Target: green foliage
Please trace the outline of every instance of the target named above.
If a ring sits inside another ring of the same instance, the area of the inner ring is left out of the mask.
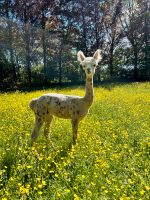
[[[91,56],[96,49],[102,49],[102,60],[100,64],[101,69],[97,71],[97,81],[108,79],[114,80],[119,78],[130,79],[137,81],[142,80],[150,80],[149,59],[150,61],[149,40],[149,4],[148,0],[136,1],[119,1],[101,1],[97,0],[91,1],[84,0],[75,2],[73,1],[64,0],[58,5],[58,0],[44,1],[32,1],[28,0],[24,1],[11,1],[3,1],[0,5],[1,14],[0,21],[0,44],[1,48],[0,57],[0,80],[4,90],[9,87],[13,89],[12,82],[18,86],[23,85],[43,85],[48,83],[77,82],[84,81],[84,76],[81,75],[81,70],[75,61],[78,49],[84,51],[86,56]],[[1,82],[7,82],[6,87]]]
[[[72,147],[72,134],[70,121],[57,118],[54,119],[51,129],[51,141],[48,145],[43,135],[43,130],[41,130],[41,134],[35,146],[31,147],[30,134],[34,120],[33,112],[29,108],[29,102],[32,98],[37,97],[44,93],[55,92],[59,93],[83,95],[83,88],[69,88],[58,90],[50,90],[25,93],[16,92],[14,93],[5,93],[0,95],[0,186],[0,195],[3,200],[32,199],[62,199],[67,200],[90,199],[94,200],[101,199],[117,199],[122,200],[137,199],[148,200],[150,195],[149,178],[149,152],[150,141],[149,143],[150,123],[149,113],[150,105],[150,83],[133,83],[135,84],[118,85],[110,84],[95,88],[95,99],[93,104],[87,117],[80,123],[77,144]]]
[[[6,81],[6,83],[11,82],[12,82],[12,67],[11,63],[7,60],[4,54],[3,54],[1,50],[0,51],[0,82],[2,85],[0,85],[0,89],[1,87]]]

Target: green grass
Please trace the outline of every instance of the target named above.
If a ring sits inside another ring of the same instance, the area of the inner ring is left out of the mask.
[[[30,134],[34,121],[34,117],[33,113],[29,108],[29,102],[32,98],[40,96],[44,93],[53,92],[69,94],[84,95],[84,88],[70,88],[55,90],[57,89],[23,93],[18,92],[12,93],[4,93],[0,95],[0,199],[7,200],[31,199],[56,200],[62,199],[67,200],[76,200],[80,199],[87,200],[104,200],[106,199],[127,200],[131,199],[136,200],[142,200],[149,199],[150,195],[149,177],[150,117],[150,83],[132,83],[134,84],[114,85],[110,85],[95,88],[95,98],[89,114],[82,121],[79,126],[79,134],[76,146],[71,146],[72,137],[71,122],[66,120],[55,118],[51,127],[51,142],[48,146],[43,135],[43,128],[35,146],[31,148]]]

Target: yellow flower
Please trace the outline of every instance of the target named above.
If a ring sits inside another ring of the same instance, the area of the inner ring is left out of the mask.
[[[96,184],[92,182],[91,181],[91,185],[95,186]]]
[[[42,184],[45,186],[46,185],[46,181],[42,180]]]
[[[87,193],[91,195],[93,193],[89,190],[87,190]]]
[[[37,187],[34,187],[34,190],[38,190]]]
[[[36,149],[35,148],[34,146],[30,149],[32,149],[32,151]]]
[[[50,160],[51,158],[49,155],[46,159],[46,160]]]
[[[12,181],[14,180],[11,176],[9,180]]]
[[[66,189],[66,192],[69,193],[70,193],[70,189]]]
[[[44,157],[40,156],[39,159],[40,161],[44,159]]]
[[[150,190],[150,187],[149,186],[145,186],[146,191],[147,190]]]
[[[33,166],[29,165],[28,164],[27,169],[31,169],[32,167]]]
[[[59,193],[57,193],[57,196],[60,197],[62,195]]]
[[[85,175],[82,175],[83,180],[85,177]]]
[[[41,188],[44,186],[42,184],[38,184],[38,188],[42,189]]]
[[[106,180],[108,184],[111,184],[111,181],[107,179],[108,180]]]
[[[55,174],[55,177],[58,177],[58,174]]]
[[[144,195],[145,191],[143,190],[141,190],[140,193],[142,195]]]
[[[21,186],[20,189],[21,194],[28,194],[29,192],[29,188],[24,187],[26,186]]]
[[[119,199],[121,200],[130,200],[130,197],[129,197],[124,196]]]
[[[128,183],[131,184],[135,183],[134,182],[132,179],[128,179]]]
[[[40,191],[37,193],[41,195],[42,193],[42,191]]]
[[[104,190],[104,193],[108,193],[108,190]]]
[[[74,196],[74,200],[79,200],[79,198],[75,193]]]

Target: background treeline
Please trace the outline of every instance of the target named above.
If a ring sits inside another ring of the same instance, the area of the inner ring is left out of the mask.
[[[0,0],[0,88],[7,88],[20,87],[24,85],[41,85],[66,82],[74,83],[84,81],[84,75],[81,67],[77,61],[76,54],[78,50],[82,50],[86,56],[90,55],[99,47],[102,51],[102,60],[96,72],[95,81],[114,80],[114,79],[133,80],[150,80],[150,39],[149,34],[150,12],[150,4],[149,0],[113,0],[109,1],[105,0]]]

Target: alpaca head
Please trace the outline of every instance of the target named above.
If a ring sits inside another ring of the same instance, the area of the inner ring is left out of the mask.
[[[100,51],[99,49],[94,53],[93,57],[85,57],[82,51],[79,51],[77,54],[78,61],[79,61],[83,68],[87,77],[92,77],[94,75],[95,71],[95,69],[101,59]]]

